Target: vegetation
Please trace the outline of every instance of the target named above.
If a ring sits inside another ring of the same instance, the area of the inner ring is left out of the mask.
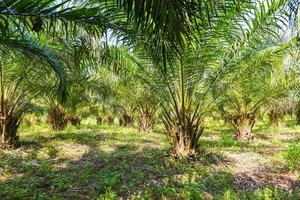
[[[218,199],[300,199],[299,178],[299,134],[300,110],[299,82],[300,0],[232,0],[220,1],[208,0],[148,1],[126,0],[68,0],[64,1],[50,0],[2,0],[0,4],[0,197],[7,199]]]
[[[289,169],[294,170],[299,168],[299,164],[300,160],[299,154],[300,150],[299,145],[291,145],[286,151],[285,158],[286,162],[286,166],[287,165]]]
[[[35,199],[39,198],[50,199],[86,199],[86,197],[93,199],[145,198],[154,199],[239,199],[298,199],[300,190],[297,184],[297,172],[288,172],[286,167],[291,162],[296,162],[295,158],[300,156],[294,150],[290,150],[290,144],[299,144],[299,127],[289,121],[290,128],[286,128],[281,132],[270,133],[267,119],[262,123],[258,123],[254,129],[256,136],[251,143],[236,141],[232,135],[233,130],[223,126],[216,126],[211,119],[207,122],[208,126],[202,136],[200,142],[202,149],[200,159],[192,161],[178,161],[166,153],[171,146],[168,139],[165,135],[155,131],[142,134],[135,128],[126,128],[106,125],[98,126],[90,119],[82,122],[81,128],[69,127],[64,131],[58,132],[50,132],[46,125],[21,128],[20,139],[22,143],[22,148],[14,150],[6,150],[1,152],[1,174],[0,195],[14,199]],[[289,157],[286,157],[287,152],[291,152]]]

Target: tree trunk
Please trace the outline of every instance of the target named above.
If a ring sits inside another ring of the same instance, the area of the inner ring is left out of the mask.
[[[245,125],[238,125],[240,126],[236,127],[235,134],[237,138],[238,139],[242,140],[244,139],[248,140],[253,139],[252,129],[251,125],[247,124],[249,125],[243,124]]]
[[[67,125],[68,120],[66,116],[66,112],[64,108],[62,106],[58,105],[50,105],[50,107],[47,112],[47,121],[51,126],[52,129],[55,130],[59,131],[64,129]]]
[[[269,115],[269,119],[271,123],[272,126],[276,128],[280,128],[284,127],[285,123],[285,113],[280,113],[270,112]]]
[[[28,100],[27,102],[25,98],[25,93],[17,90],[19,81],[13,81],[7,84],[4,80],[4,69],[2,65],[1,58],[0,60],[0,148],[16,148],[19,144],[19,138],[17,134],[18,129],[24,116],[24,115],[28,108],[27,106]]]
[[[180,158],[186,158],[192,156],[196,153],[197,146],[195,145],[191,145],[191,141],[187,138],[182,137],[175,143],[175,147],[174,148],[176,156]]]
[[[233,123],[235,127],[235,135],[237,139],[242,140],[248,140],[253,139],[254,135],[253,137],[252,129],[254,125],[255,121],[255,117],[250,115],[244,115],[242,116],[237,116],[233,121]]]
[[[115,124],[114,123],[114,117],[111,115],[109,115],[107,119],[108,120],[108,124],[111,125]]]
[[[14,148],[18,146],[19,146],[19,138],[16,133],[14,134],[1,133],[0,147],[1,149],[10,148]]]
[[[70,116],[68,120],[69,120],[70,124],[74,126],[79,126],[81,122],[81,120],[79,116],[73,115],[75,116]]]
[[[146,106],[140,109],[140,114],[138,122],[139,128],[140,131],[144,132],[148,132],[153,129],[154,126],[156,122],[155,116],[156,108],[152,108],[148,106]]]
[[[98,116],[97,115],[96,120],[97,125],[102,125],[103,121],[102,117]]]
[[[17,131],[19,127],[20,123],[20,119],[16,117],[10,116],[5,117],[1,116],[0,123],[0,147],[4,149],[5,148],[14,148],[18,146],[19,146],[19,136],[17,135]]]
[[[128,127],[133,125],[133,116],[130,115],[126,113],[123,113],[120,119],[120,126]]]
[[[153,127],[153,125],[150,118],[149,117],[145,115],[141,115],[139,119],[139,130],[143,132],[149,132]]]
[[[178,121],[177,116],[173,115],[169,115],[168,117],[163,119],[163,122],[165,126],[164,132],[172,138],[173,148],[174,156],[180,159],[185,159],[190,158],[195,156],[197,151],[199,138],[202,134],[204,130],[203,122],[203,118],[201,114],[195,116],[194,118],[190,117],[190,113],[186,113],[188,114],[182,117],[186,118],[180,122],[183,122],[179,124]]]
[[[299,101],[296,106],[296,112],[295,110],[296,120],[297,124],[300,125],[300,101]]]

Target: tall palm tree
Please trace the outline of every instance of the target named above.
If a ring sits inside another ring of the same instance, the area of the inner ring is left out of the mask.
[[[162,118],[165,132],[171,138],[175,155],[180,158],[186,158],[190,156],[194,156],[197,151],[198,141],[204,129],[204,117],[211,105],[213,105],[217,98],[229,88],[229,83],[237,78],[242,69],[239,65],[249,54],[253,50],[258,47],[259,40],[266,41],[262,38],[267,37],[273,40],[280,40],[280,35],[277,33],[282,33],[289,23],[289,16],[285,15],[284,9],[286,5],[285,1],[274,0],[267,3],[253,3],[252,6],[246,6],[238,11],[236,9],[228,10],[226,17],[222,16],[217,16],[210,18],[211,24],[207,24],[206,28],[194,32],[196,40],[190,42],[184,50],[180,50],[177,54],[170,53],[166,47],[164,51],[159,52],[163,59],[153,63],[149,62],[149,67],[156,66],[156,70],[147,70],[147,68],[141,70],[142,78],[150,85],[153,90],[153,94],[158,100],[163,110]],[[222,89],[217,90],[219,83],[226,83]],[[279,29],[278,22],[286,24]],[[153,82],[146,80],[154,80]]]
[[[43,86],[47,81],[47,76],[54,75],[50,73],[44,73],[48,71],[41,67],[43,63],[37,62],[32,62],[32,60],[25,57],[21,55],[13,55],[13,58],[10,51],[2,54],[2,59],[0,65],[0,126],[0,148],[15,147],[17,146],[19,142],[17,132],[21,122],[25,114],[29,111],[30,107],[30,101],[35,97],[43,90]],[[55,84],[55,81],[52,81],[52,84]]]
[[[43,0],[39,1],[33,0],[17,0],[13,1],[9,0],[4,0],[0,2],[0,47],[2,50],[9,48],[19,51],[34,59],[47,61],[60,79],[60,83],[58,87],[63,97],[66,95],[66,77],[60,63],[58,58],[53,51],[43,44],[37,34],[47,33],[53,36],[60,35],[66,36],[75,35],[81,30],[91,35],[101,37],[109,30],[112,35],[119,38],[132,42],[136,37],[136,30],[146,31],[150,35],[159,33],[167,24],[173,29],[165,30],[173,40],[173,36],[182,42],[182,35],[187,36],[190,29],[189,18],[195,15],[192,9],[196,6],[188,1],[182,1],[179,7],[169,6],[171,2],[158,6],[159,2],[148,4],[137,9],[139,3],[135,1],[124,2],[115,0],[107,1],[82,0],[84,1],[70,0],[59,1],[55,0]],[[144,14],[141,9],[148,10],[148,15]],[[167,12],[172,18],[161,15]],[[175,28],[175,21],[181,25]],[[162,21],[164,18],[164,24],[157,23]],[[153,28],[154,22],[157,24]],[[158,17],[157,13],[161,14]]]
[[[295,107],[295,101],[287,94],[283,94],[282,97],[277,98],[268,102],[266,106],[266,107],[268,114],[269,120],[272,126],[276,128],[280,128],[284,126],[285,122],[285,118],[287,114],[291,114],[293,111]]]
[[[283,49],[279,46],[277,47],[271,47],[263,48],[260,50],[253,50],[250,56],[246,58],[237,64],[242,71],[239,73],[239,77],[233,81],[220,99],[220,108],[221,110],[229,121],[235,128],[235,134],[238,139],[249,139],[253,138],[252,129],[262,106],[263,106],[280,97],[288,91],[291,86],[295,86],[294,77],[286,72],[283,65],[285,46]]]

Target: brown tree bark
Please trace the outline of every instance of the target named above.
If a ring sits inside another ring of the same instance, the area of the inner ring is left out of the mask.
[[[133,125],[133,116],[129,114],[125,113],[124,112],[121,116],[120,120],[119,124],[120,122],[120,126],[128,127]]]
[[[103,124],[103,120],[102,117],[98,116],[97,115],[96,120],[97,125],[102,125]]]
[[[138,122],[139,128],[140,131],[144,132],[148,132],[153,129],[154,125],[155,125],[156,121],[154,114],[155,114],[155,110],[151,111],[150,108],[146,107],[140,110],[140,114]]]
[[[7,116],[5,117],[0,115],[0,148],[14,148],[18,146],[19,146],[19,136],[17,135],[17,131],[20,125],[20,119],[16,117],[11,116]]]
[[[281,113],[269,111],[271,112],[268,114],[271,125],[276,128],[282,128],[285,124],[285,113]]]
[[[111,115],[110,115],[107,117],[107,121],[109,125],[113,125],[114,123],[114,117]]]
[[[149,132],[153,127],[152,122],[151,124],[151,119],[148,119],[150,118],[144,115],[141,115],[139,119],[139,130],[143,132]]]
[[[196,153],[196,148],[198,148],[194,145],[191,145],[191,141],[189,141],[189,139],[181,137],[175,144],[175,148],[174,146],[175,154],[180,158],[186,158],[192,156]]]
[[[249,140],[254,138],[254,136],[252,132],[252,128],[253,128],[255,122],[255,118],[253,115],[249,114],[244,114],[246,115],[235,116],[232,122],[235,128],[235,135],[237,139],[242,140]]]
[[[81,122],[81,120],[79,116],[73,115],[74,116],[70,116],[68,119],[71,125],[75,126],[79,126]]]
[[[165,126],[164,132],[172,138],[173,150],[174,156],[178,158],[183,159],[191,158],[195,156],[197,151],[199,139],[201,136],[204,130],[204,126],[203,125],[204,121],[203,116],[199,114],[194,116],[194,117],[195,118],[191,117],[190,113],[185,114],[187,115],[181,115],[183,120],[179,123],[176,115],[168,115],[168,117],[163,119],[163,122]]]

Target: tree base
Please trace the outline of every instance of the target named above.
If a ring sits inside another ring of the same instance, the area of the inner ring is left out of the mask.
[[[110,116],[109,115],[107,119],[108,125],[113,125],[114,123],[114,117]]]
[[[152,130],[153,126],[149,121],[144,119],[140,119],[139,122],[139,131],[142,132],[150,132],[148,131]]]
[[[71,116],[73,117],[69,117],[69,121],[71,125],[75,126],[79,126],[81,122],[81,119],[77,116]]]
[[[133,117],[128,115],[122,115],[119,121],[119,125],[125,127],[129,127],[133,125]]]
[[[97,118],[96,116],[96,121],[97,125],[102,125],[103,124],[103,120],[102,117],[98,116]]]
[[[19,138],[20,137],[16,136],[14,137],[13,137],[5,139],[2,138],[0,142],[0,149],[12,149],[16,148],[20,146]]]
[[[196,146],[191,147],[190,145],[186,145],[192,143],[189,141],[182,140],[178,142],[177,142],[174,147],[173,149],[173,153],[176,158],[183,159],[187,159],[192,158],[196,156],[197,150]]]
[[[244,127],[242,128],[237,128],[235,132],[236,138],[239,140],[251,140],[255,137],[254,136],[252,132],[252,128],[250,127]]]

